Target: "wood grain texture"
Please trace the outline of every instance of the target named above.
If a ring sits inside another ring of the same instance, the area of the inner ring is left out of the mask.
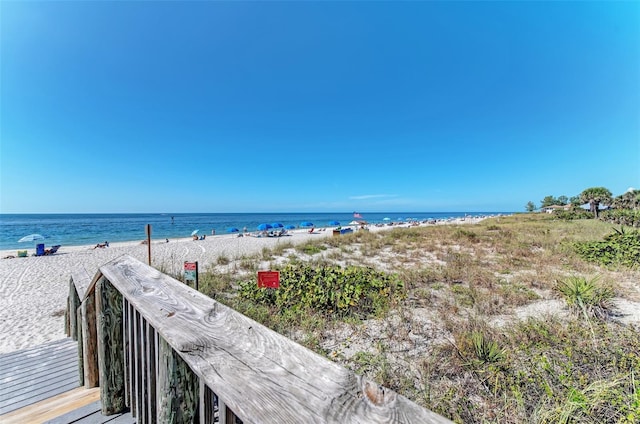
[[[77,343],[70,338],[48,343],[31,348],[0,355],[0,415],[6,414],[19,409],[78,387],[77,352]]]
[[[88,289],[91,284],[92,280],[90,275],[83,266],[78,265],[71,270],[71,279],[75,287],[80,300],[83,300],[85,297]]]
[[[76,328],[77,330],[78,352],[78,361],[79,381],[79,385],[82,386],[84,385],[84,351],[83,353],[84,345],[82,327],[82,315],[81,306],[80,304],[76,311],[76,318],[77,324]]]
[[[56,418],[61,415],[96,401],[100,398],[98,389],[87,390],[83,388],[76,388],[71,390],[4,415],[0,416],[0,422],[4,424],[22,424],[26,423],[33,424],[43,423]]]
[[[98,312],[97,323],[98,347],[99,376],[102,407],[102,413],[107,416],[125,411],[124,392],[124,362],[122,316],[122,294],[106,279],[102,278],[96,286],[96,308]]]
[[[198,406],[199,398],[199,383],[198,378],[188,365],[164,339],[160,338],[158,347],[159,357],[158,368],[159,372],[157,384],[158,393],[157,418],[158,423],[187,423],[198,422],[199,416]]]
[[[82,330],[83,353],[84,386],[88,388],[98,387],[99,382],[98,357],[97,348],[97,332],[96,323],[95,300],[95,296],[89,296],[83,300],[81,306],[82,320],[81,324]]]
[[[68,306],[69,328],[69,334],[72,339],[77,341],[77,329],[79,324],[77,320],[77,316],[76,313],[77,309],[80,305],[80,299],[76,290],[75,284],[72,277],[69,284]]]
[[[125,254],[101,267],[100,272],[145,318],[211,390],[246,423],[425,423],[449,423],[450,421],[410,401],[404,397],[363,378],[227,307]]]

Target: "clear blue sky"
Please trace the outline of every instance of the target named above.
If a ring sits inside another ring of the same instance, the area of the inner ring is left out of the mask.
[[[528,200],[538,203],[544,196],[577,195],[585,188],[605,185],[615,196],[640,185],[640,2],[124,2],[1,2],[0,213],[128,212],[523,211]]]

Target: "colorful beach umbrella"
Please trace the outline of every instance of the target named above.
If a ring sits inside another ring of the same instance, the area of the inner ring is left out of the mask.
[[[257,228],[260,231],[264,231],[272,228],[272,225],[267,223],[265,223],[258,225]]]
[[[276,223],[272,223],[271,226],[274,228],[282,228],[285,226],[281,223],[277,222]]]
[[[232,233],[239,232],[239,229],[235,227],[230,227],[232,228],[228,228],[227,232]]]
[[[301,223],[300,226],[305,227],[313,227],[314,225],[313,223],[306,221],[305,221]]]

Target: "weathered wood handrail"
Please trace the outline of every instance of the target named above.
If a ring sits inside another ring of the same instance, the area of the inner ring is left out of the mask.
[[[86,357],[94,338],[97,346],[101,397],[104,414],[120,412],[128,406],[139,423],[189,422],[212,423],[232,423],[234,415],[246,423],[447,423],[451,422],[392,391],[365,379],[229,308],[125,254],[101,267],[89,284],[86,276],[72,273],[68,317],[81,320],[79,341]],[[93,362],[91,358],[83,361],[85,386],[87,382],[87,363]],[[74,312],[74,294],[82,301]]]

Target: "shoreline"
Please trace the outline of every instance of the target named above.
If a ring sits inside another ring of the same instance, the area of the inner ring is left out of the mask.
[[[167,239],[173,240],[188,238],[194,229],[201,229],[197,235],[218,236],[232,235],[228,229],[235,228],[242,230],[248,228],[250,232],[255,232],[260,223],[279,222],[286,226],[293,226],[295,230],[305,230],[299,224],[305,221],[315,222],[317,228],[331,227],[334,220],[346,225],[357,218],[343,214],[306,214],[190,214],[176,218],[176,225],[158,221],[157,216],[141,219],[129,214],[106,215],[102,218],[94,219],[85,214],[57,215],[25,215],[25,219],[19,216],[9,219],[0,214],[0,250],[3,257],[24,250],[35,251],[36,242],[19,242],[25,235],[35,233],[43,235],[47,238],[36,243],[45,243],[47,248],[54,245],[60,245],[64,247],[79,246],[92,246],[107,241],[113,243],[138,242],[146,238],[144,227],[147,223],[153,227],[152,239],[155,243]],[[459,212],[443,213],[432,213],[426,212],[415,215],[398,213],[374,213],[365,219],[369,225],[385,225],[392,222],[397,225],[405,224],[409,222],[446,221],[463,218],[500,216],[510,214],[503,212],[483,212],[464,214]],[[401,216],[410,217],[416,218],[401,218]]]
[[[82,267],[92,278],[102,265],[124,254],[128,254],[144,263],[148,261],[147,246],[139,241],[110,243],[108,247],[94,249],[94,245],[62,246],[54,255],[19,257],[0,259],[0,354],[36,346],[46,342],[65,338],[64,327],[64,313],[66,306],[70,276],[73,269]],[[152,266],[164,273],[172,275],[180,275],[185,261],[198,261],[200,270],[205,273],[222,256],[234,260],[260,253],[265,248],[271,248],[283,243],[300,244],[313,239],[332,236],[333,227],[316,228],[312,234],[306,229],[287,230],[289,235],[278,237],[239,236],[235,233],[212,236],[207,236],[205,240],[194,241],[191,237],[172,239],[168,242],[152,240],[151,248]],[[436,225],[463,224],[474,224],[487,218],[468,218],[436,223]],[[375,232],[410,227],[411,223],[391,226],[368,225],[368,229]],[[16,250],[2,250],[0,256],[16,255]],[[435,224],[420,223],[416,226],[427,226]],[[30,256],[34,249],[28,249]]]

